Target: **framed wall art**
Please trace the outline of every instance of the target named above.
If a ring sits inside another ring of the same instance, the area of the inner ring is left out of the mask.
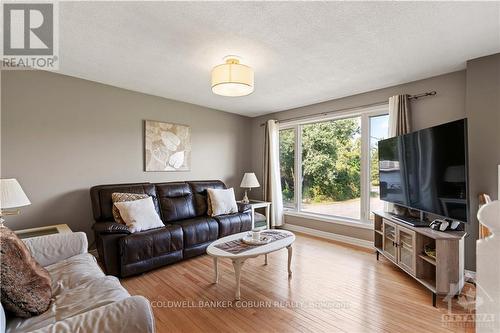
[[[144,160],[145,171],[189,171],[191,166],[191,131],[190,126],[178,124],[157,121],[145,120],[144,129],[144,139],[145,149]]]

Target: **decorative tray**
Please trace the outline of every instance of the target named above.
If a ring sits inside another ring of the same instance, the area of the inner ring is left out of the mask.
[[[259,240],[254,240],[251,235],[246,235],[241,239],[243,243],[250,245],[263,245],[268,243],[272,241],[272,237],[266,236],[261,236]]]

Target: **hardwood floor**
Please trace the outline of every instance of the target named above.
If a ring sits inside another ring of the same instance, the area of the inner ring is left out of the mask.
[[[430,292],[381,256],[378,262],[373,252],[342,244],[298,234],[293,247],[292,278],[287,277],[287,251],[283,250],[269,255],[269,264],[264,266],[264,256],[247,260],[242,268],[241,285],[241,301],[234,301],[235,281],[233,267],[229,260],[219,259],[219,284],[213,284],[213,260],[206,255],[161,268],[139,276],[123,279],[122,284],[132,295],[143,295],[152,302],[158,332],[471,332],[475,331],[468,322],[463,322],[461,317],[449,325],[443,320],[448,313],[447,304],[439,300],[437,309],[433,307]],[[453,313],[465,313],[455,302]]]

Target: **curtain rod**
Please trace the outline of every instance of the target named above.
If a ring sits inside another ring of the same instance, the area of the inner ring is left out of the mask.
[[[381,101],[354,107],[350,107],[331,111],[323,112],[302,116],[295,117],[281,120],[277,120],[276,122],[287,122],[292,121],[309,118],[322,115],[325,116],[334,113],[367,107],[381,105],[388,103],[388,99],[384,101]],[[435,91],[429,91],[431,92],[420,93],[422,94],[409,95],[408,99],[413,100],[417,100],[420,98],[428,96],[433,96],[438,93]],[[261,123],[260,125],[261,127],[266,125],[266,123]]]

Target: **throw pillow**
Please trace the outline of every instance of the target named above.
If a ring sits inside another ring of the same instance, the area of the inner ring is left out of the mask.
[[[238,209],[233,188],[227,189],[207,189],[209,198],[208,202],[211,206],[211,212],[210,216],[217,216],[227,214],[237,213]]]
[[[26,246],[15,233],[5,226],[0,226],[0,243],[1,267],[0,271],[1,289],[1,302],[5,310],[16,316],[26,318],[33,316],[39,315],[46,311],[50,306],[52,294],[51,285],[51,278],[47,270],[37,263]]]
[[[207,214],[208,216],[212,216],[212,204],[210,198],[209,194],[208,196],[208,190],[207,193]]]
[[[153,201],[151,197],[132,201],[118,202],[114,204],[119,210],[121,216],[127,226],[132,233],[147,230],[164,226],[164,225],[155,209]]]
[[[112,212],[114,219],[117,223],[126,224],[123,220],[118,209],[115,205],[116,202],[121,202],[132,201],[147,198],[148,196],[147,194],[125,193],[112,193],[112,201],[113,203]]]

